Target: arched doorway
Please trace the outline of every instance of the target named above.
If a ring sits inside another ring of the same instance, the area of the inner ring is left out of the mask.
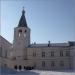
[[[14,68],[15,69],[17,70],[17,65],[15,65]]]
[[[26,69],[25,65],[24,68],[25,69]]]
[[[20,66],[19,64],[19,70],[23,69],[22,68],[21,64]]]

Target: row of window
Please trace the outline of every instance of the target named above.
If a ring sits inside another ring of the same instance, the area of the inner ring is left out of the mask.
[[[62,68],[64,66],[64,62],[62,61],[61,60],[59,64]],[[54,67],[55,66],[55,62],[53,61],[51,61],[51,66]],[[45,61],[42,61],[42,67],[45,67],[46,63],[45,65]]]
[[[66,51],[66,55],[65,53],[66,56],[70,56],[70,51]],[[64,54],[63,51],[60,51],[60,55],[61,57],[65,55]],[[45,57],[46,55],[46,53],[44,52],[42,52],[42,57]],[[53,58],[54,54],[54,51],[51,51],[51,55]],[[36,56],[36,52],[33,52],[33,56],[35,57]]]
[[[66,56],[70,56],[70,51],[66,51]],[[64,56],[63,53],[63,51],[60,51],[60,56]]]
[[[24,69],[29,70],[33,69],[37,66],[36,65],[35,63],[35,67],[26,66],[28,67],[24,66]],[[19,66],[15,65],[14,68],[17,69],[21,70],[22,68],[22,66],[20,64]],[[56,65],[54,61],[51,61],[51,67],[57,66]],[[59,65],[62,67],[64,67],[64,62],[62,61],[60,61]],[[45,61],[42,61],[42,67],[45,67],[46,65]]]

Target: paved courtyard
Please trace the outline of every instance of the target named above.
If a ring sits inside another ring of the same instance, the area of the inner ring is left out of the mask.
[[[75,75],[75,72],[73,71],[45,71],[35,70],[31,70],[19,71],[15,71],[11,69],[5,68],[0,68],[0,75]]]

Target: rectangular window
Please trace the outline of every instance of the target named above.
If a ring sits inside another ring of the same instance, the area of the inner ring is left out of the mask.
[[[53,61],[51,61],[51,66],[54,67],[55,66],[55,62]]]
[[[51,55],[53,58],[54,54],[54,51],[51,51]]]
[[[42,52],[42,57],[45,57],[45,52]]]
[[[36,62],[34,62],[34,67],[33,65],[34,69],[36,66]]]
[[[7,58],[7,50],[5,50],[5,54],[4,57]]]
[[[33,56],[36,57],[36,52],[33,52]]]
[[[70,51],[66,51],[66,56],[70,56]]]
[[[63,51],[60,51],[60,56],[63,56]]]
[[[0,47],[0,57],[2,57],[2,47]]]
[[[62,61],[60,61],[60,66],[63,67],[64,66],[64,62]]]
[[[45,67],[45,61],[42,61],[42,67]]]

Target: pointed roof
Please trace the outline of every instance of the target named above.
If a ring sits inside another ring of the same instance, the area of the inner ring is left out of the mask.
[[[25,16],[25,11],[23,7],[22,14],[22,15],[19,21],[18,27],[27,27],[27,24]]]

